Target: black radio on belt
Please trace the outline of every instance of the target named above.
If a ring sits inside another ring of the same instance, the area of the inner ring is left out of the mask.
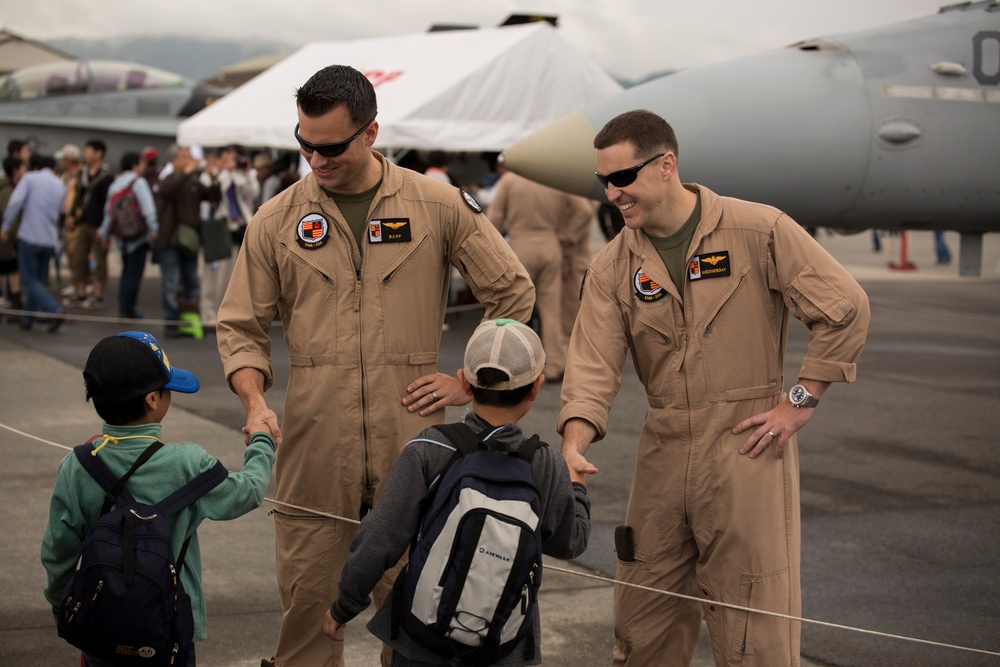
[[[625,562],[635,562],[633,530],[631,526],[621,525],[615,528],[615,546],[618,560]]]

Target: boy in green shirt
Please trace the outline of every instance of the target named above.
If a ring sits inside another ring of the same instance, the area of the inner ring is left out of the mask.
[[[104,421],[101,435],[92,439],[95,457],[99,455],[117,477],[123,476],[148,446],[161,438],[161,423],[171,404],[172,391],[195,393],[200,383],[192,373],[172,366],[156,339],[149,333],[130,331],[101,340],[91,352],[83,373],[88,400],[93,399],[95,409]],[[196,530],[202,519],[227,520],[236,518],[260,506],[267,489],[275,456],[275,444],[265,423],[254,424],[241,472],[230,472],[220,484],[173,517],[171,552],[179,554],[185,541],[190,538],[180,577],[192,604],[195,643],[206,636],[206,614],[201,582],[201,557]],[[77,567],[85,537],[97,522],[106,493],[72,452],[60,463],[51,501],[49,521],[41,546],[41,559],[48,575],[44,594],[57,614],[67,585]],[[215,465],[217,460],[196,444],[168,443],[137,469],[126,485],[137,502],[153,505]],[[91,656],[85,656],[87,667],[98,667],[105,663]],[[193,646],[188,665],[196,665]]]

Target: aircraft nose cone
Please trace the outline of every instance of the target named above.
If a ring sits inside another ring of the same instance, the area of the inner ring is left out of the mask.
[[[596,162],[592,139],[605,123],[624,111],[646,108],[667,120],[675,129],[679,143],[678,168],[683,181],[700,183],[731,196],[768,203],[802,219],[820,218],[828,223],[839,219],[859,194],[867,163],[872,130],[868,93],[858,63],[843,46],[831,43],[818,50],[789,48],[759,54],[736,61],[684,71],[637,86],[559,120],[505,150],[505,165],[525,177],[571,193],[604,200],[604,191],[594,177]]]
[[[596,132],[591,122],[583,113],[575,112],[558,119],[503,151],[500,158],[504,166],[527,178],[567,192],[583,196],[591,195],[595,186],[602,191],[595,178],[596,160],[593,142]]]

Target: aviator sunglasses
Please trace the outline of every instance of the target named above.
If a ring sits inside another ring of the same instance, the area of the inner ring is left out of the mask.
[[[295,125],[294,135],[302,150],[308,153],[318,152],[321,156],[329,158],[338,156],[345,152],[351,143],[367,129],[375,119],[377,115],[377,111],[369,121],[362,126],[357,132],[347,139],[341,142],[322,144],[313,144],[308,142],[301,137],[298,132],[299,124]]]
[[[665,155],[665,153],[660,153],[635,166],[629,168],[618,170],[606,175],[596,172],[595,175],[603,187],[607,188],[609,183],[619,188],[627,186],[633,183],[636,179],[640,170],[649,163]]]

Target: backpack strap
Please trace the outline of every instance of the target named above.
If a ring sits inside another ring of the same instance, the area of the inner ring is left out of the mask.
[[[481,442],[482,442],[473,429],[463,422],[461,422],[435,425],[435,428],[442,432],[456,447],[459,452],[463,455],[470,453],[478,449]]]
[[[407,572],[409,568],[409,561],[401,569],[393,585],[391,606],[390,613],[390,639],[394,639],[398,638],[404,610],[404,592]]]
[[[172,516],[216,487],[228,477],[228,471],[218,459],[210,469],[202,473],[166,498],[153,505],[158,512],[166,516]]]
[[[116,478],[114,474],[104,461],[93,455],[94,449],[92,443],[87,443],[74,447],[74,452],[83,467],[101,486],[106,492],[104,503],[101,512],[101,516],[109,511],[119,497],[127,504],[135,502],[134,499],[125,487],[127,481],[137,469],[151,458],[165,444],[157,439],[139,455],[129,470],[120,478]]]
[[[91,475],[107,492],[101,514],[106,514],[119,498],[126,504],[134,503],[135,499],[124,487],[129,477],[165,444],[158,440],[144,450],[125,474],[117,479],[104,461],[92,455],[93,447],[90,442],[74,448],[74,452],[83,466]],[[202,473],[166,498],[153,505],[159,513],[169,518],[210,491],[228,477],[228,471],[219,460],[211,468]],[[190,536],[184,543],[176,559],[178,572],[182,566],[190,541]]]
[[[216,460],[215,464],[208,470],[202,473],[166,498],[155,504],[157,511],[167,517],[172,516],[212,490],[228,477],[228,471],[221,461]],[[191,538],[190,536],[185,540],[176,560],[178,574],[183,565]]]
[[[542,441],[536,433],[525,441],[522,444],[513,455],[524,460],[530,464],[536,452],[542,447],[548,447],[548,444]]]
[[[445,434],[463,455],[470,453],[481,447],[488,449],[488,437],[482,439],[464,422],[444,424],[434,426]],[[549,446],[536,434],[525,440],[519,448],[510,454],[531,463],[535,453],[539,448]]]

